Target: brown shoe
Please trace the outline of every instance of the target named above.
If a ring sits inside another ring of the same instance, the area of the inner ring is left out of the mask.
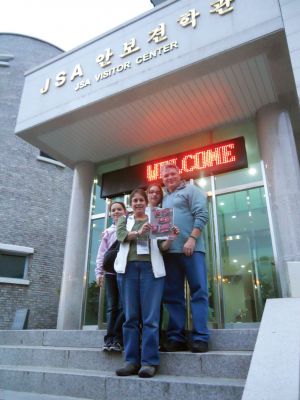
[[[140,366],[128,363],[123,367],[121,368],[116,370],[116,375],[120,376],[124,376],[137,375],[140,369]]]
[[[143,365],[145,366],[142,366],[138,373],[138,376],[142,378],[149,378],[154,377],[154,376],[156,372],[156,366],[147,365]]]

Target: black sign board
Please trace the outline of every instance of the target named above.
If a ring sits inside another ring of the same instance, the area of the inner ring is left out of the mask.
[[[115,196],[128,193],[137,188],[146,188],[151,182],[161,182],[160,170],[163,165],[171,162],[177,165],[180,173],[183,179],[196,179],[207,176],[220,174],[247,167],[248,165],[244,136],[232,139],[186,152],[173,155],[122,169],[104,174],[102,175],[101,196],[102,198]]]

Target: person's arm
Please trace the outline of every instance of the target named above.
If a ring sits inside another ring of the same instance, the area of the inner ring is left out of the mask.
[[[103,234],[100,245],[98,251],[96,261],[96,267],[95,269],[96,281],[97,284],[100,288],[103,284],[104,278],[103,261],[105,253],[108,249],[108,232],[106,229]]]
[[[189,189],[189,205],[194,221],[193,228],[197,228],[201,233],[205,226],[208,220],[207,199],[206,194],[199,188],[190,184]]]
[[[117,223],[116,232],[117,240],[122,243],[125,241],[128,235],[128,232],[126,228],[126,217],[124,216],[120,216]]]
[[[120,217],[118,221],[117,228],[117,238],[120,242],[136,240],[138,237],[144,235],[145,233],[150,231],[151,225],[147,222],[137,231],[128,231],[126,227],[126,218],[124,217]]]
[[[199,189],[193,186],[189,186],[189,205],[194,221],[193,227],[188,238],[183,247],[184,254],[188,256],[192,255],[196,246],[197,239],[201,236],[202,231],[208,220],[207,202],[205,194]]]
[[[126,227],[126,217],[121,217],[118,219],[117,228],[117,240],[121,242],[136,240],[138,236],[138,232],[136,231],[128,231]]]
[[[158,238],[158,245],[159,249],[163,252],[168,250],[170,247],[172,243],[176,238],[179,234],[180,232],[179,228],[177,226],[173,226],[172,228],[172,232],[174,236],[172,239],[160,240]]]

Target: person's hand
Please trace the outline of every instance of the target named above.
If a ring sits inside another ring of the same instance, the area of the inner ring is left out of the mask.
[[[171,230],[173,235],[178,236],[180,234],[180,230],[177,226],[173,225],[175,226],[172,226]]]
[[[171,231],[168,237],[169,240],[175,240],[178,235],[180,234],[180,230],[177,226],[173,225],[171,229]]]
[[[147,222],[144,224],[143,225],[138,232],[138,235],[142,236],[143,235],[150,232],[151,228],[151,224],[148,222]]]
[[[185,243],[183,247],[183,251],[186,256],[191,256],[193,253],[195,248],[196,242],[194,238],[189,237]]]
[[[102,287],[103,285],[104,279],[104,275],[101,275],[97,277],[96,280],[97,286]]]

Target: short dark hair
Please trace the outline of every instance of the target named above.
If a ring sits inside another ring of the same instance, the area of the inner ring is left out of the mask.
[[[135,189],[131,192],[130,197],[130,205],[132,202],[132,200],[135,195],[136,194],[138,193],[139,194],[144,198],[146,203],[148,202],[147,196],[145,190],[140,188],[136,188],[138,189]]]

